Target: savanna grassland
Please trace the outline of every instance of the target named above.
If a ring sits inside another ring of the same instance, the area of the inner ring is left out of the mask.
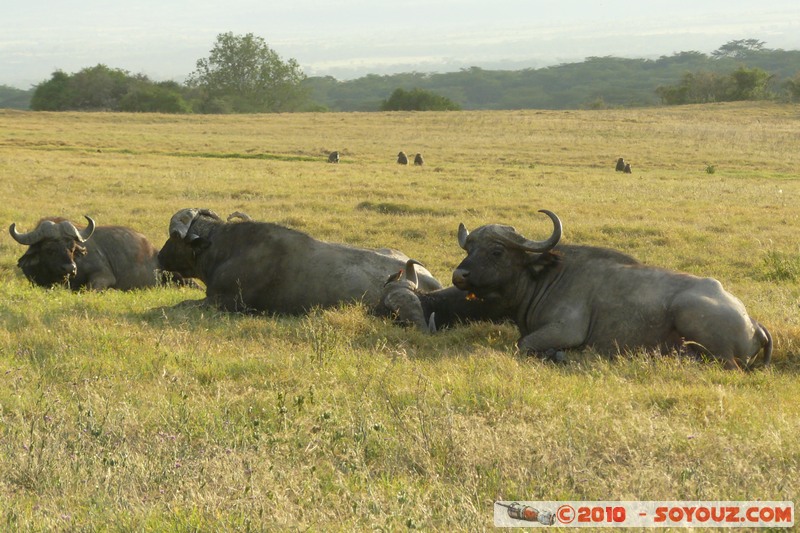
[[[463,253],[456,243],[457,224],[509,223],[532,239],[549,234],[551,225],[537,209],[552,209],[564,221],[564,242],[616,247],[648,263],[718,278],[775,337],[774,366],[747,373],[727,372],[715,363],[637,353],[610,360],[587,351],[571,351],[565,367],[518,355],[514,326],[474,324],[427,336],[369,315],[364,306],[352,305],[299,317],[243,316],[171,306],[203,294],[188,288],[73,293],[30,286],[15,265],[24,250],[5,233],[0,239],[0,528],[14,530],[356,530],[371,529],[480,530],[492,527],[494,500],[798,500],[800,488],[800,108],[766,103],[638,110],[193,116],[0,112],[0,221],[27,231],[44,215],[135,227],[159,246],[166,240],[169,217],[181,207],[207,207],[224,216],[237,210],[330,240],[368,247],[395,247],[423,262],[446,286]],[[425,155],[424,167],[402,167],[394,163],[398,150]],[[618,156],[631,161],[632,175],[613,171]],[[340,165],[324,163],[330,150],[342,152]]]

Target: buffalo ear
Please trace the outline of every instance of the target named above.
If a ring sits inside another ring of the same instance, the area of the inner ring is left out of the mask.
[[[527,259],[526,266],[530,272],[531,272],[535,275],[539,275],[544,271],[548,269],[553,268],[561,262],[562,258],[558,253],[549,252],[538,254],[529,254]]]
[[[209,247],[211,243],[208,239],[194,234],[190,234],[186,236],[186,240],[193,250],[198,251],[203,250]]]
[[[29,248],[18,260],[17,266],[22,269],[27,268],[31,268],[37,266],[40,262],[40,255],[37,251],[33,251]]]
[[[458,230],[458,241],[459,245],[462,249],[466,250],[466,242],[468,235],[469,237],[469,232],[463,223],[460,223]]]

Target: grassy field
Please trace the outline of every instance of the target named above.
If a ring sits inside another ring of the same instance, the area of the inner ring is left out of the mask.
[[[169,217],[181,207],[206,207],[224,215],[237,210],[329,240],[367,247],[395,247],[423,262],[446,286],[463,253],[456,241],[457,224],[508,223],[532,239],[548,235],[552,225],[537,209],[552,209],[564,221],[564,242],[616,247],[648,263],[718,278],[775,337],[774,367],[749,373],[729,372],[714,364],[637,353],[611,361],[590,352],[569,352],[572,363],[562,368],[518,355],[514,326],[475,324],[428,336],[392,325],[355,305],[294,317],[242,316],[171,306],[203,294],[187,288],[77,294],[31,287],[15,266],[24,249],[6,234],[0,241],[0,528],[11,530],[354,530],[373,529],[478,530],[491,528],[494,500],[797,500],[800,495],[800,237],[800,107],[745,104],[638,110],[189,116],[0,112],[0,221],[27,231],[43,216],[92,217],[100,224],[125,224],[145,233],[158,247],[166,240]],[[393,162],[399,150],[425,155],[425,167],[402,167]],[[631,176],[613,171],[618,156],[632,162]],[[340,165],[324,163],[332,149],[342,153]]]

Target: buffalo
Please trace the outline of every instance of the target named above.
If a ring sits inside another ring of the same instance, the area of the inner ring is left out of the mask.
[[[165,267],[189,278],[198,278],[206,284],[206,298],[197,302],[185,302],[216,307],[228,311],[300,314],[316,307],[331,307],[345,302],[362,301],[371,308],[378,304],[383,284],[388,274],[402,268],[409,258],[398,251],[386,249],[371,250],[317,240],[304,233],[274,224],[249,220],[228,224],[212,211],[205,209],[184,209],[177,212],[170,221],[168,239],[159,254],[159,259]],[[426,290],[440,289],[442,285],[425,269],[420,276],[420,284]]]
[[[414,326],[423,331],[432,333],[441,328],[472,321],[504,322],[514,317],[507,315],[505,307],[498,301],[478,299],[466,291],[453,286],[429,292],[420,290],[416,267],[422,265],[417,261],[409,258],[404,269],[390,276],[385,284],[377,314],[384,316],[391,316],[401,323]]]
[[[329,154],[327,162],[330,163],[339,163],[340,157],[340,155],[338,151],[334,151]]]
[[[624,158],[620,157],[618,159],[616,163],[615,170],[619,172],[620,172],[624,171],[626,162],[625,164]]]
[[[35,229],[27,233],[19,233],[14,222],[8,230],[15,241],[29,248],[18,261],[18,265],[28,280],[40,286],[48,287],[67,283],[72,290],[84,288],[99,290],[110,288],[126,290],[155,286],[170,280],[172,275],[161,271],[157,256],[158,250],[141,234],[127,227],[113,226],[97,226],[92,218],[85,216],[89,225],[79,230],[72,222],[59,217],[45,218],[40,221]]]
[[[409,161],[407,155],[402,151],[401,150],[398,154],[397,159],[397,163],[403,165],[408,165]]]
[[[422,166],[424,163],[423,157],[422,157],[421,153],[416,153],[413,162],[415,166]]]
[[[749,366],[763,349],[765,366],[770,362],[773,344],[769,331],[748,315],[741,301],[726,291],[717,280],[646,266],[618,251],[589,246],[559,245],[562,229],[561,221],[553,212],[542,210],[554,223],[554,232],[544,241],[529,241],[510,226],[493,224],[482,226],[471,233],[461,224],[458,233],[459,244],[468,254],[453,273],[453,285],[480,298],[505,302],[506,312],[514,318],[521,335],[517,345],[522,352],[561,358],[565,349],[591,347],[602,353],[612,354],[638,347],[661,351],[684,350],[699,356],[710,355],[723,361],[726,368],[733,369]]]

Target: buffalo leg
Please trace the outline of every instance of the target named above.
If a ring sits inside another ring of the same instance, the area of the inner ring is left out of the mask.
[[[584,343],[584,334],[568,333],[577,330],[577,328],[573,328],[561,323],[553,323],[540,328],[533,332],[520,338],[517,344],[520,351],[525,354],[531,355],[533,354],[542,356],[546,359],[558,362],[564,362],[565,358],[563,350],[580,346]]]
[[[116,285],[117,280],[115,276],[110,272],[103,272],[92,275],[87,285],[89,289],[94,290],[103,290]]]
[[[207,298],[201,299],[194,299],[186,300],[174,305],[173,308],[178,309],[196,308],[205,307],[209,307],[213,308],[214,306],[209,302]]]

